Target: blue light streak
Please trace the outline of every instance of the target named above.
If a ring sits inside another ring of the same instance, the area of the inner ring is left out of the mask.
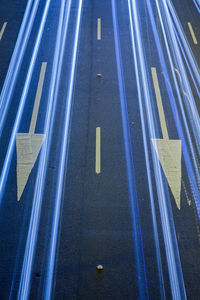
[[[199,13],[200,13],[200,4],[198,0],[197,1],[195,0],[193,0],[194,3]],[[198,4],[197,2],[198,1]]]
[[[27,239],[25,252],[21,276],[20,284],[20,288],[18,294],[18,299],[27,299],[29,293],[31,281],[31,275],[34,257],[40,218],[44,188],[49,154],[51,142],[55,112],[58,94],[58,90],[60,82],[61,72],[63,60],[65,42],[67,33],[70,13],[71,7],[71,0],[67,1],[63,0],[61,2],[59,21],[53,64],[51,79],[49,90],[47,110],[45,121],[44,131],[46,134],[46,138],[41,151],[34,193],[33,204]]]
[[[117,16],[115,0],[112,0],[112,6],[113,24],[114,32],[115,48],[117,68],[118,80],[118,84],[119,88],[121,109],[122,122],[124,142],[126,161],[127,175],[129,191],[129,197],[131,209],[132,221],[133,234],[135,253],[136,263],[138,282],[139,295],[140,299],[149,299],[146,274],[144,255],[143,250],[142,235],[141,231],[140,222],[138,202],[136,184],[135,178],[132,148],[128,118],[127,108],[127,104],[125,88],[123,69],[120,44],[118,23]]]
[[[190,182],[192,182],[192,186],[195,191],[195,194],[198,195],[198,189],[197,185],[195,181],[195,176],[192,165],[188,148],[186,142],[185,135],[181,123],[178,111],[176,104],[175,97],[170,83],[170,79],[162,50],[158,33],[154,18],[153,13],[150,2],[147,1],[147,6],[150,19],[158,53],[163,72],[169,100],[171,106],[174,119],[178,134],[179,138],[182,142],[182,150],[185,163],[189,177]],[[192,158],[195,165],[195,171],[198,175],[198,167],[196,162],[189,130],[186,120],[185,115],[183,115],[184,122],[186,127],[186,132],[190,147]],[[173,78],[176,85],[176,90],[178,94],[178,99],[180,96],[177,80],[177,78],[174,72],[174,67],[169,49],[168,44],[166,44],[166,47],[170,63],[171,69],[171,73],[173,74]],[[200,206],[198,203],[198,198],[199,197],[195,198],[195,203],[197,208],[198,216],[200,216]],[[165,38],[165,42],[167,42],[166,40]],[[179,102],[181,103],[181,99]]]
[[[161,15],[160,4],[156,1],[157,8],[164,37],[165,37],[166,44],[169,50],[168,41],[171,47],[171,51],[179,71],[183,82],[184,89],[188,96],[188,98],[184,97],[179,99],[179,103],[182,111],[182,115],[185,115],[184,110],[182,105],[183,99],[189,115],[190,116],[189,120],[193,131],[196,144],[197,150],[200,156],[200,137],[198,133],[200,132],[200,122],[195,102],[187,75],[181,55],[176,38],[173,28],[173,24],[170,15],[167,4],[165,0],[163,0],[163,9],[164,13]],[[176,85],[177,93],[179,93],[179,89]],[[171,62],[171,66],[173,65],[171,56],[170,58]],[[172,70],[173,78],[174,76],[174,70]],[[167,38],[166,33],[169,33]],[[165,21],[165,27],[163,22]],[[168,31],[165,30],[167,27]]]
[[[16,137],[22,116],[27,97],[30,84],[38,52],[45,25],[48,12],[50,3],[50,0],[47,0],[42,17],[41,21],[40,26],[35,44],[27,74],[26,79],[21,97],[18,110],[15,121],[12,131],[8,147],[3,166],[0,179],[0,205],[1,205],[3,194],[9,171],[13,153],[15,147]]]
[[[33,5],[33,0],[30,0],[27,5],[23,19],[18,36],[12,56],[4,83],[1,93],[0,98],[0,138],[2,133],[2,132],[6,119],[7,114],[10,104],[18,76],[22,62],[26,49],[35,18],[40,0],[35,0]]]
[[[199,87],[200,85],[199,68],[197,62],[196,62],[194,57],[190,46],[188,42],[182,27],[171,1],[168,1],[167,4],[169,8],[171,15],[173,19],[173,29],[177,28],[177,32],[176,37],[180,36],[180,39],[177,38],[183,45],[182,49],[183,47],[185,51],[185,53],[186,53],[193,72],[195,76],[196,82],[197,80]],[[176,32],[175,29],[174,32]]]
[[[186,299],[184,283],[183,279],[177,242],[176,237],[173,230],[174,226],[172,217],[168,208],[170,201],[168,193],[165,193],[164,185],[163,183],[161,167],[155,151],[152,145],[152,156],[154,168],[158,198],[159,208],[161,217],[161,221],[165,246],[171,289],[173,299]],[[139,20],[136,1],[129,0],[129,12],[133,26],[136,38],[135,42],[138,55],[138,61],[139,69],[141,76],[141,83],[140,83],[143,88],[144,96],[144,106],[146,109],[146,113],[148,124],[149,133],[150,139],[156,138],[155,133],[155,127],[153,115],[152,110],[150,88],[145,64],[144,51],[142,43],[139,24]],[[141,121],[145,120],[144,119],[143,110],[141,110]],[[150,5],[150,1],[147,1],[147,5],[151,6]]]
[[[148,139],[146,130],[145,125],[145,121],[143,105],[142,100],[142,84],[140,81],[139,69],[137,55],[137,51],[135,42],[135,38],[133,26],[133,19],[131,10],[130,1],[128,1],[128,5],[130,22],[131,38],[133,54],[135,66],[135,71],[139,102],[140,114],[142,127],[143,139],[145,155],[146,166],[148,181],[148,185],[150,197],[151,210],[153,226],[154,233],[154,237],[156,253],[157,264],[159,281],[160,287],[160,299],[164,300],[166,298],[165,294],[165,290],[163,274],[161,256],[160,249],[158,232],[156,216],[153,191],[152,185],[153,186],[151,174],[150,163],[150,159],[148,150],[148,146],[147,139]]]
[[[49,254],[47,266],[48,266],[47,270],[45,286],[45,290],[44,299],[49,300],[51,297],[53,281],[56,252],[58,236],[59,223],[63,189],[64,175],[66,171],[67,166],[68,148],[70,129],[70,120],[72,104],[73,96],[73,92],[75,77],[75,72],[77,61],[77,57],[79,37],[81,20],[82,10],[83,4],[83,0],[79,0],[79,3],[77,15],[76,28],[74,40],[73,53],[72,61],[71,65],[71,69],[69,77],[70,78],[68,92],[66,100],[65,117],[64,123],[65,125],[62,140],[61,154],[59,168],[59,173],[57,185],[57,192],[55,202],[54,212],[51,233],[51,237],[49,249]]]
[[[173,32],[173,28],[167,7],[166,5],[163,7],[164,11],[167,10],[167,13],[162,16],[161,14],[160,5],[157,0],[156,0],[156,4],[162,30],[165,43],[165,47],[167,51],[170,68],[177,95],[179,106],[181,110],[181,114],[183,121],[186,134],[187,140],[185,139],[185,135],[182,127],[175,99],[173,95],[172,88],[168,89],[169,96],[169,100],[172,108],[172,111],[180,140],[182,140],[182,150],[186,166],[190,180],[193,184],[193,190],[194,188],[196,193],[198,196],[198,186],[200,179],[199,171],[192,143],[190,131],[188,125],[186,116],[183,105],[183,100],[185,102],[188,108],[188,97],[191,100],[190,103],[194,112],[190,117],[195,115],[195,119],[199,124],[199,118],[196,111],[194,107],[195,105],[194,101],[193,96],[190,92],[191,90],[189,85],[189,91],[187,88],[189,84],[184,66],[179,49],[177,43],[175,39],[175,33]],[[174,68],[173,57],[174,57],[182,78],[184,76],[186,83],[186,87],[183,83],[183,88],[187,93],[188,95],[187,99],[183,99],[181,95],[182,93],[179,88],[179,86],[175,72]],[[198,216],[200,219],[200,197],[196,197],[195,200]],[[161,59],[161,63],[164,68],[164,74],[168,74],[164,59]],[[170,23],[170,30],[167,32],[170,33],[168,37],[165,28],[169,26],[168,23]],[[195,126],[192,118],[190,118],[192,125],[193,131]],[[194,136],[198,138],[196,132],[199,132],[197,128],[194,132]],[[168,41],[171,42],[172,53],[171,53]],[[170,81],[170,80],[165,81],[167,87]],[[163,19],[167,22],[164,27]],[[198,183],[196,183],[195,175],[197,177]],[[161,53],[159,51],[160,58],[162,58]],[[192,161],[191,163],[190,154],[192,157]],[[183,72],[183,75],[180,70],[180,68]],[[147,4],[149,7],[150,5],[148,2]],[[194,170],[192,166],[193,161]],[[188,151],[187,143],[189,147]],[[199,149],[197,146],[197,152]],[[166,20],[166,15],[168,18]],[[159,47],[157,43],[157,48]]]
[[[175,34],[176,32],[176,37],[183,56],[188,69],[193,83],[198,96],[200,99],[200,93],[197,83],[195,79],[191,68],[188,60],[184,49],[181,42],[177,32],[175,28],[174,27]],[[182,82],[182,77],[181,80]]]

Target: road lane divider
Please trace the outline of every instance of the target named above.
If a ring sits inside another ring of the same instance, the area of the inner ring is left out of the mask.
[[[187,299],[181,263],[177,238],[174,234],[175,230],[174,217],[172,212],[169,208],[169,194],[164,183],[161,168],[162,168],[155,150],[151,151],[153,166],[153,170],[148,160],[148,153],[145,152],[147,171],[151,173],[155,178],[155,184],[152,181],[153,205],[151,203],[152,213],[152,219],[154,223],[157,219],[157,214],[155,210],[155,204],[158,200],[158,204],[160,216],[160,222],[157,223],[159,230],[155,231],[156,235],[162,227],[163,240],[165,245],[165,253],[169,277],[171,294],[173,299]],[[134,31],[132,35],[132,39],[134,46],[135,65],[139,68],[137,73],[139,78],[138,86],[138,90],[141,91],[140,110],[142,122],[145,122],[143,126],[146,127],[146,122],[147,124],[150,138],[156,138],[156,134],[157,122],[155,122],[154,114],[152,104],[152,93],[150,87],[151,82],[149,80],[147,65],[145,59],[145,51],[140,30],[139,17],[139,13],[136,2],[132,1],[134,12],[131,24],[133,24],[136,31],[136,39],[134,39]],[[162,50],[162,46],[160,42],[159,34],[154,13],[154,7],[152,7],[151,1],[146,1],[147,8],[154,36],[154,40],[158,55],[162,68],[168,79],[169,75],[168,68],[166,64],[166,59]],[[164,282],[165,277],[163,273],[161,254],[164,250],[159,247],[160,241],[160,233],[158,234],[155,240],[156,251],[160,248],[161,251],[157,251],[158,271],[159,276],[160,296],[162,299],[166,299],[166,288]],[[165,84],[167,87],[167,93],[171,107],[179,139],[183,141],[181,131],[177,124],[179,122],[174,95],[171,84],[168,87],[167,80]],[[164,28],[163,19],[160,10],[161,2],[155,4],[156,5],[165,42],[171,70],[173,69],[173,64],[166,35]],[[154,198],[154,194],[153,187],[156,183],[157,199]],[[173,71],[172,73],[175,85],[177,84]],[[174,36],[173,31],[170,36]],[[129,4],[132,0],[128,0]],[[167,11],[165,15],[169,15]],[[147,144],[147,152],[149,148]],[[176,46],[176,39],[174,43]]]
[[[181,180],[182,177],[181,170],[182,145],[181,140],[170,140],[169,138],[164,111],[162,101],[159,85],[156,68],[151,68],[153,83],[155,91],[156,98],[159,116],[161,127],[163,139],[152,139],[153,145],[158,157],[161,164],[168,183],[173,195],[178,209],[180,209]]]
[[[101,18],[98,18],[97,21],[97,40],[101,40]]]
[[[198,43],[197,39],[192,26],[190,22],[186,23],[188,24],[189,30],[193,40],[193,42],[196,46]]]
[[[102,128],[98,127],[96,129],[96,159],[95,168],[96,174],[100,174],[101,172],[101,129]]]
[[[5,21],[1,29],[0,34],[0,41],[2,38],[7,25],[7,21],[6,23]]]
[[[41,68],[39,80],[35,99],[33,111],[31,121],[30,128],[28,133],[18,133],[16,136],[17,161],[17,200],[19,201],[26,185],[31,172],[34,166],[41,149],[43,142],[44,142],[45,134],[35,134],[35,130],[41,98],[44,81],[47,64],[46,62],[43,62]]]

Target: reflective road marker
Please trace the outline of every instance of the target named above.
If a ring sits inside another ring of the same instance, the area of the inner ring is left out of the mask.
[[[199,43],[198,42],[195,35],[194,31],[190,22],[187,23],[192,37],[193,41],[195,45]]]
[[[0,41],[2,39],[5,29],[7,25],[7,21],[6,23],[5,21],[0,32]]]
[[[97,20],[97,40],[101,40],[101,20],[99,17]]]
[[[44,140],[46,134],[34,134],[35,130],[38,113],[42,92],[47,63],[43,61],[41,69],[38,86],[32,115],[29,133],[21,133],[17,134],[16,138],[17,158],[17,197],[18,201],[19,201],[23,192],[27,182],[32,169],[36,161]]]
[[[101,129],[102,128],[98,127],[96,129],[96,161],[95,170],[97,174],[100,174],[101,172]]]
[[[176,204],[178,209],[180,210],[180,204],[181,182],[181,158],[182,154],[181,145],[181,140],[170,140],[168,135],[165,117],[162,102],[159,85],[157,75],[156,68],[151,68],[152,75],[153,81],[156,97],[159,115],[161,126],[163,137],[163,139],[152,139],[152,142],[161,164],[166,177],[170,188],[175,199]]]

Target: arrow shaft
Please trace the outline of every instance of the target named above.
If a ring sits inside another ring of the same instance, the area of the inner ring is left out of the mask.
[[[35,130],[37,119],[39,108],[42,92],[44,81],[45,75],[47,64],[46,62],[43,62],[41,68],[39,80],[36,95],[34,105],[31,121],[29,132],[33,134],[35,131]]]
[[[163,107],[161,95],[158,80],[157,75],[156,68],[151,68],[152,75],[154,87],[156,96],[157,106],[158,108],[159,116],[161,127],[163,138],[168,140],[169,138],[168,132],[167,129],[165,116]]]

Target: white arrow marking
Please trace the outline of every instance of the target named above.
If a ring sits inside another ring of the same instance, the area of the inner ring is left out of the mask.
[[[19,201],[23,192],[27,182],[32,169],[36,161],[45,138],[45,134],[34,134],[35,130],[38,113],[42,92],[47,63],[43,61],[41,69],[38,86],[32,115],[29,133],[21,133],[17,134],[16,138],[17,158],[17,197],[18,201]]]
[[[166,177],[170,188],[175,199],[176,204],[179,210],[180,208],[180,204],[181,182],[181,159],[182,155],[181,144],[181,140],[170,140],[168,135],[165,117],[164,112],[158,80],[156,70],[156,68],[151,68],[152,75],[153,81],[156,97],[159,115],[161,126],[163,137],[163,139],[152,139],[152,142],[161,164]]]

